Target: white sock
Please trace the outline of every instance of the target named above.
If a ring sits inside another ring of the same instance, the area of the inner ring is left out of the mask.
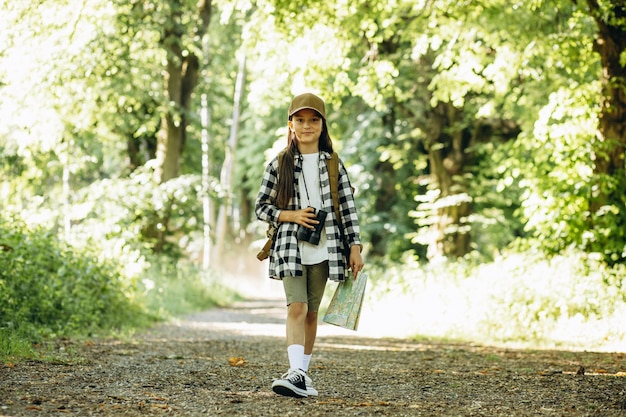
[[[291,369],[300,369],[303,365],[304,349],[304,345],[300,345],[292,344],[294,345],[289,345],[287,349],[290,366]]]
[[[309,366],[311,360],[312,354],[304,354],[303,357],[303,362],[302,369],[306,372],[308,372]]]

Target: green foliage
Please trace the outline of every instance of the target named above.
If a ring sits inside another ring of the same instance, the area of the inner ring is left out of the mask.
[[[623,192],[626,187],[626,175],[595,175],[596,186],[592,186],[595,190],[604,188],[610,190],[604,194],[610,196],[603,206],[591,216],[591,221],[581,227],[589,226],[589,230],[581,230],[583,247],[591,254],[596,254],[610,265],[617,265],[622,263],[626,258],[626,198]]]
[[[32,347],[32,336],[27,334],[19,333],[12,329],[0,328],[0,362],[5,358],[14,358],[16,357],[25,358],[35,357]]]
[[[86,249],[76,249],[63,244],[49,231],[41,228],[29,229],[17,218],[2,218],[0,220],[0,239],[3,246],[0,255],[0,328],[5,332],[23,335],[34,339],[44,336],[62,336],[74,334],[90,334],[98,330],[118,327],[125,323],[134,323],[133,317],[138,311],[127,300],[124,290],[132,290],[134,283],[125,281],[115,263],[99,260],[96,254]]]
[[[520,168],[511,166],[510,153],[516,142],[501,143],[495,141],[477,145],[472,148],[473,156],[475,163],[466,175],[471,185],[469,198],[472,202],[474,212],[467,220],[467,225],[471,227],[472,239],[472,248],[476,252],[469,257],[481,256],[485,259],[491,261],[496,258],[513,242],[521,236],[525,236],[524,225],[520,215],[520,208],[523,201],[523,188],[519,185],[521,173]],[[429,198],[427,193],[424,198]]]
[[[433,108],[437,102],[452,102],[463,109],[468,127],[478,117],[505,117],[524,127],[523,152],[510,155],[493,144],[481,154],[465,179],[475,212],[464,226],[471,225],[475,249],[490,257],[521,233],[520,221],[529,220],[525,233],[555,238],[547,247],[553,252],[574,242],[586,241],[591,250],[602,252],[603,235],[620,224],[620,215],[600,217],[593,223],[599,229],[581,240],[582,230],[589,226],[581,199],[572,204],[560,194],[574,194],[582,189],[569,190],[563,181],[554,195],[544,170],[535,169],[527,161],[546,156],[532,131],[550,92],[579,86],[583,92],[597,73],[598,61],[591,49],[594,23],[574,2],[515,4],[494,0],[458,4],[443,0],[432,2],[376,1],[365,4],[331,3],[307,8],[281,1],[215,3],[207,36],[189,35],[196,18],[196,1],[167,2],[158,7],[146,2],[95,2],[78,13],[77,2],[49,2],[40,10],[27,4],[7,6],[6,22],[18,27],[40,27],[36,33],[8,31],[2,71],[5,80],[3,114],[10,123],[0,131],[8,140],[1,158],[8,174],[5,202],[35,210],[45,206],[59,213],[62,168],[70,166],[72,188],[78,190],[75,200],[84,209],[96,201],[94,189],[103,184],[108,191],[135,168],[135,164],[150,164],[162,111],[167,108],[162,73],[165,51],[158,41],[174,15],[180,16],[180,48],[202,59],[202,78],[193,99],[194,111],[178,115],[190,122],[180,172],[194,176],[200,171],[199,104],[201,93],[207,94],[213,124],[209,125],[211,174],[218,177],[230,124],[232,92],[238,54],[246,54],[250,61],[235,175],[242,207],[251,206],[266,157],[265,150],[283,139],[284,109],[293,91],[305,88],[320,91],[328,100],[332,133],[356,181],[366,239],[375,238],[378,252],[397,260],[407,250],[423,253],[424,245],[412,243],[410,238],[436,222],[433,211],[423,211],[425,223],[416,225],[410,215],[417,207],[415,199],[425,194],[424,177],[430,175],[423,142],[432,126]],[[90,233],[98,218],[111,218],[101,230],[120,230],[141,245],[176,254],[181,236],[198,224],[198,206],[193,191],[182,209],[190,222],[169,221],[168,202],[179,198],[128,190],[134,209],[107,210],[108,215],[89,209],[89,220],[79,213],[72,217],[78,232]],[[525,185],[542,191],[551,202],[561,201],[571,210],[554,210],[544,223],[527,208],[517,211]],[[24,79],[9,64],[20,53],[33,59],[31,94],[23,94]],[[16,101],[24,114],[43,103],[47,115],[33,124],[14,110]],[[379,179],[391,174],[395,189],[393,203],[381,204],[387,194]],[[48,42],[51,33],[56,35],[43,59],[37,56],[41,42]],[[46,23],[45,13],[57,16],[67,14],[73,18]],[[553,233],[554,224],[565,225],[569,238]],[[619,202],[613,202],[607,213],[620,212]],[[594,91],[582,104],[593,103]],[[489,164],[491,152],[500,159]],[[138,198],[163,202],[140,203]]]
[[[119,250],[114,261],[106,258],[114,250],[94,241],[82,249],[67,245],[57,239],[54,233],[42,228],[29,228],[20,219],[0,217],[0,320],[0,359],[15,357],[21,358],[33,355],[32,343],[58,337],[91,337],[143,326],[152,322],[218,305],[224,305],[236,299],[237,295],[218,281],[211,272],[205,272],[195,265],[161,256],[138,257],[136,252]]]
[[[220,283],[212,271],[203,271],[198,265],[184,261],[175,262],[167,258],[150,257],[150,266],[144,273],[139,284],[140,302],[148,311],[162,319],[166,319],[217,306],[225,306],[238,299],[238,295],[231,289]]]
[[[602,213],[590,213],[590,203],[595,191],[602,187],[593,173],[593,161],[592,156],[594,129],[598,122],[596,113],[590,104],[597,93],[597,85],[589,84],[576,90],[562,89],[552,94],[548,103],[541,111],[532,135],[524,135],[524,140],[518,142],[512,151],[517,157],[509,161],[510,169],[503,180],[516,184],[523,189],[520,210],[525,229],[535,239],[531,242],[552,255],[560,253],[571,246],[603,254],[612,253],[622,254],[624,237],[621,233],[624,201],[615,201],[613,206],[604,207]],[[620,179],[616,179],[606,184],[610,187],[619,187]],[[533,159],[533,164],[524,163],[529,159]]]
[[[174,258],[181,256],[181,252],[194,236],[201,228],[202,220],[201,189],[200,178],[196,175],[184,175],[159,185],[154,181],[151,169],[145,168],[136,171],[126,179],[112,179],[95,182],[88,187],[82,189],[75,198],[75,211],[73,231],[75,238],[86,243],[93,242],[106,252],[128,250],[137,250],[143,255],[153,252],[161,253]],[[212,193],[215,199],[218,186],[214,180]]]
[[[368,109],[362,102],[363,110],[359,111],[355,117],[354,113],[342,107],[337,114],[337,123],[345,133],[339,142],[341,155],[347,165],[355,191],[355,197],[358,207],[363,241],[375,246],[375,254],[397,262],[406,251],[413,251],[423,257],[424,253],[424,246],[413,243],[409,237],[415,230],[414,220],[407,215],[415,207],[414,198],[422,192],[424,188],[419,179],[425,167],[424,160],[425,156],[415,144],[415,132],[408,132],[402,121],[398,121],[389,125],[382,124],[382,120],[387,115]],[[357,107],[353,98],[350,108]],[[393,137],[393,143],[388,141]]]

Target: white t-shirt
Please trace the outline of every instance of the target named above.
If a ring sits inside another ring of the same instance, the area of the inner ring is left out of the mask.
[[[313,207],[318,211],[322,206],[319,166],[319,152],[312,154],[303,154],[302,175],[299,181],[299,190],[302,208],[309,206]],[[307,242],[300,241],[298,242],[303,265],[314,265],[322,262],[328,260],[328,253],[325,226],[321,231],[321,237],[318,245],[313,245]]]

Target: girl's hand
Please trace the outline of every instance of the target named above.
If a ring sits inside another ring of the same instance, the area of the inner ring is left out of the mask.
[[[316,225],[320,222],[316,219],[315,210],[311,206],[306,208],[297,210],[283,210],[280,214],[278,218],[279,222],[290,222],[299,224],[310,229],[314,229],[314,225]]]
[[[364,263],[360,252],[361,248],[360,245],[352,245],[350,249],[350,260],[349,258],[350,267],[354,276],[355,281],[359,272],[363,269]]]

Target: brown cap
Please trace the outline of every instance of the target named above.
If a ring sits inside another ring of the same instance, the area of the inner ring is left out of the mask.
[[[305,93],[295,97],[292,102],[289,108],[288,113],[289,118],[293,116],[297,112],[304,109],[311,109],[317,111],[325,120],[326,118],[325,105],[323,100],[319,97],[311,93]]]

